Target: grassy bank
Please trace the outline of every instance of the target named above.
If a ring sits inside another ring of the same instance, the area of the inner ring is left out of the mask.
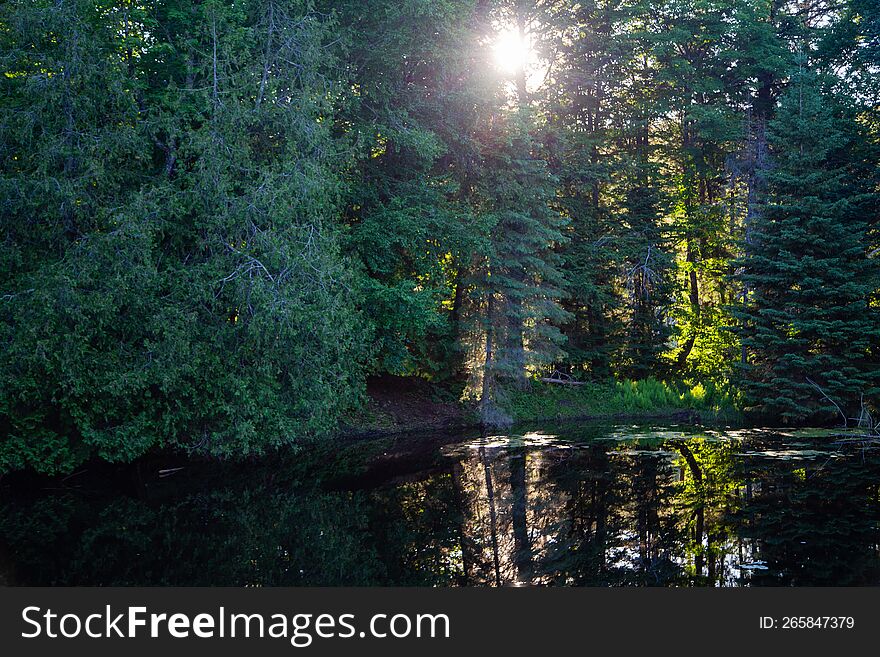
[[[589,382],[579,386],[562,385],[533,382],[525,389],[507,391],[502,404],[505,411],[517,422],[547,419],[605,418],[622,417],[665,417],[684,416],[702,421],[736,421],[742,418],[728,393],[710,384],[691,386],[681,383],[670,383],[653,379],[637,381],[617,381]]]
[[[526,388],[505,390],[500,401],[503,410],[514,422],[575,419],[652,418],[674,418],[705,422],[734,422],[743,420],[728,393],[711,385],[690,385],[648,379],[639,381],[613,381],[591,382],[578,386],[558,385],[532,381]],[[370,381],[364,405],[346,418],[343,434],[383,435],[403,432],[452,428],[477,425],[479,421],[476,404],[459,401],[457,394],[419,378],[384,377]]]

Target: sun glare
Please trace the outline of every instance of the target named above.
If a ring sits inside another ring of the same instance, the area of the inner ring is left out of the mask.
[[[499,33],[493,46],[496,63],[501,69],[508,73],[514,73],[528,65],[530,58],[530,48],[527,39],[522,38],[517,29],[509,28]]]

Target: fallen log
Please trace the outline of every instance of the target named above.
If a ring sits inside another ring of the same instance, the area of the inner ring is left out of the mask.
[[[543,382],[547,383],[578,386],[584,385],[584,382],[571,380],[567,380],[559,378],[546,377],[542,377],[540,380]]]

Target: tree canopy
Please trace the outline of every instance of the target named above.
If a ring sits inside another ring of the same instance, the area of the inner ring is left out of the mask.
[[[6,0],[0,25],[0,469],[66,472],[92,457],[125,462],[160,446],[230,458],[255,454],[333,432],[344,414],[362,402],[366,378],[384,374],[418,376],[482,402],[484,422],[503,422],[504,391],[553,374],[584,380],[659,378],[727,386],[748,410],[785,422],[829,421],[876,405],[880,394],[880,231],[878,193],[880,14],[872,1],[599,0],[571,3],[554,0],[244,0]]]

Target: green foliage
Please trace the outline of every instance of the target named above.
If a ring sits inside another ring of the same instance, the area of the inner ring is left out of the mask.
[[[200,5],[161,3],[149,17],[85,3],[11,4],[2,39],[7,84],[0,108],[4,127],[2,237],[14,256],[3,261],[0,378],[0,471],[28,466],[47,472],[68,471],[90,456],[125,462],[156,446],[173,446],[224,457],[253,454],[333,429],[340,412],[353,403],[362,384],[360,366],[366,351],[349,264],[341,257],[333,221],[339,198],[334,147],[323,114],[328,111],[324,75],[333,61],[326,50],[331,24],[302,3],[225,5],[211,2]]]
[[[563,305],[571,314],[571,320],[562,325],[568,357],[557,364],[560,368],[602,379],[614,372],[622,376],[644,377],[656,371],[669,330],[666,322],[670,293],[671,250],[662,217],[668,201],[661,187],[654,146],[650,139],[654,99],[647,86],[651,71],[645,67],[646,45],[640,36],[639,9],[589,3],[551,8],[545,19],[552,29],[545,37],[548,48],[559,54],[552,89],[548,89],[547,105],[555,131],[550,160],[560,181],[557,203],[570,222],[565,235],[570,241],[560,248],[567,285]]]
[[[880,393],[880,368],[870,355],[880,341],[880,312],[869,301],[880,285],[880,269],[867,257],[869,217],[876,202],[876,150],[865,149],[865,141],[849,111],[822,92],[819,77],[807,69],[796,73],[770,131],[775,165],[770,174],[770,200],[746,246],[741,279],[753,290],[745,308],[738,313],[743,323],[739,333],[750,356],[743,368],[743,387],[749,404],[790,421],[840,413],[857,414],[862,398],[875,399]]]
[[[717,386],[713,383],[690,385],[683,383],[670,383],[650,378],[636,381],[628,380],[618,381],[588,382],[581,386],[568,386],[531,382],[529,389],[508,391],[505,407],[516,421],[589,418],[670,416],[694,411],[705,421],[726,421],[738,419],[729,390]]]
[[[508,125],[502,125],[488,145],[494,157],[486,163],[490,172],[484,184],[490,207],[490,242],[486,264],[485,293],[493,297],[491,310],[486,317],[496,342],[494,359],[486,366],[492,370],[490,376],[517,380],[525,375],[525,367],[551,362],[559,355],[562,338],[557,325],[568,316],[559,305],[563,282],[559,256],[552,249],[564,240],[565,219],[550,206],[554,181],[545,164],[529,131],[532,124],[526,112],[521,109]]]
[[[419,374],[441,379],[455,373],[457,314],[449,302],[461,280],[460,270],[467,266],[474,252],[485,252],[484,233],[466,201],[470,160],[478,156],[471,138],[477,117],[475,111],[492,92],[478,75],[475,81],[467,56],[477,48],[477,37],[468,21],[473,4],[466,0],[436,2],[379,0],[375,2],[327,3],[338,14],[347,64],[337,115],[337,125],[355,158],[345,173],[346,195],[344,246],[363,267],[356,284],[363,292],[365,313],[375,335],[375,372],[400,375]]]
[[[235,458],[333,432],[341,416],[355,417],[367,375],[413,375],[456,390],[480,380],[483,399],[503,403],[504,388],[525,385],[527,376],[554,369],[588,380],[694,380],[724,388],[744,351],[743,396],[749,406],[790,422],[837,413],[823,393],[850,412],[880,391],[876,255],[880,246],[877,212],[877,8],[866,0],[847,0],[816,16],[787,1],[679,0],[588,3],[395,0],[98,1],[8,0],[0,24],[0,471],[30,467],[46,472],[67,472],[91,457],[126,462],[160,446]],[[514,25],[549,65],[504,72],[492,56],[497,33]],[[697,404],[683,390],[621,385],[610,404],[622,410]],[[795,51],[818,76],[791,73]]]

